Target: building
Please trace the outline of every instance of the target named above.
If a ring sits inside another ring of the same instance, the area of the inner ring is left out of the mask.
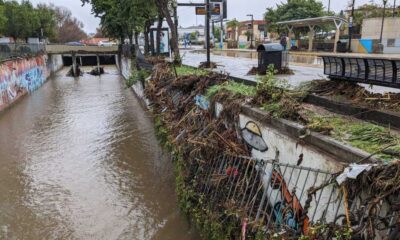
[[[197,25],[199,26],[182,27],[181,25],[178,29],[178,33],[179,39],[183,39],[187,34],[197,33],[197,41],[200,42],[204,42],[205,40],[205,26],[201,25]]]
[[[372,18],[364,19],[361,31],[361,39],[356,43],[357,51],[362,52],[368,53],[375,52],[378,44],[380,40],[381,29],[382,23],[382,18],[380,17],[378,18]],[[382,37],[383,53],[393,53],[400,54],[400,17],[386,17],[384,23],[383,28]]]
[[[266,22],[263,20],[254,20],[253,23],[253,29],[252,26],[252,20],[247,20],[249,21],[245,21],[239,22],[239,26],[234,29],[230,27],[227,27],[227,39],[231,41],[239,41],[239,45],[243,47],[246,45],[250,44],[251,36],[252,28],[253,30],[253,39],[255,43],[260,42],[264,42],[268,40],[268,36],[266,30]]]

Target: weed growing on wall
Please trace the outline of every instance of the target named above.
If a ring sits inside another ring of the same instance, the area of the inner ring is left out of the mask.
[[[137,70],[133,71],[133,72],[130,78],[125,81],[127,89],[131,87],[139,81],[142,82],[149,76],[150,76],[150,74],[147,70],[141,69],[142,70]]]

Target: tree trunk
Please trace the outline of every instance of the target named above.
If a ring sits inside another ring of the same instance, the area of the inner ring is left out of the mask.
[[[173,53],[174,62],[177,63],[181,64],[181,60],[179,50],[178,39],[178,35],[176,31],[176,28],[171,16],[168,11],[168,13],[166,16],[166,20],[171,30],[171,39],[170,43],[171,45],[171,49]]]
[[[240,48],[239,43],[240,36],[240,32],[238,28],[236,32],[237,36],[236,35],[237,39],[237,48]]]
[[[160,53],[161,36],[161,32],[163,20],[163,18],[162,14],[159,14],[158,19],[157,27],[156,40],[156,44],[155,49],[158,56]]]
[[[139,32],[137,31],[134,32],[135,43],[139,48]]]
[[[147,22],[145,26],[144,33],[144,42],[145,40],[144,47],[145,55],[148,55],[149,53],[149,36],[151,24],[150,22]]]
[[[179,55],[178,37],[176,25],[172,19],[171,13],[170,12],[168,8],[168,0],[156,0],[156,3],[159,13],[163,15],[165,18],[167,22],[171,32],[171,38],[170,45],[173,52],[174,62],[179,63],[181,63],[180,54]]]

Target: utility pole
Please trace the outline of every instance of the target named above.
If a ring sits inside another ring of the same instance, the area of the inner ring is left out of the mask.
[[[380,41],[379,41],[382,47],[383,35],[384,24],[385,16],[386,8],[387,0],[383,0],[384,7],[383,10],[382,22],[381,27],[380,37]]]
[[[206,66],[209,67],[211,66],[210,55],[210,0],[206,0],[206,43],[207,57]]]
[[[247,16],[251,17],[251,40],[250,49],[253,49],[254,47],[253,43],[254,33],[254,18],[253,14],[247,14]]]
[[[329,0],[328,3],[328,13],[330,13],[331,0]]]
[[[393,14],[392,17],[395,17],[396,11],[396,0],[394,0],[393,10]]]
[[[353,22],[354,12],[355,4],[355,0],[353,0],[352,5],[351,15],[349,23],[349,44],[348,50],[350,53],[351,49],[352,42],[353,26]]]
[[[223,49],[223,34],[224,30],[223,23],[223,18],[221,15],[221,19],[220,32],[220,48]]]

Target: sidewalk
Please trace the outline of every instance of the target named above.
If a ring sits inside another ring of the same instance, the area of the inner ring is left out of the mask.
[[[252,81],[257,81],[256,76],[247,74],[252,67],[256,67],[258,65],[257,60],[246,58],[232,57],[220,56],[211,54],[211,61],[217,63],[218,68],[213,70],[215,72],[226,73],[233,77],[244,79]],[[286,79],[291,86],[295,87],[304,82],[315,80],[323,80],[328,79],[326,75],[324,75],[322,67],[312,67],[293,65],[289,64],[289,68],[294,71],[294,75],[277,75],[276,79]],[[183,64],[194,67],[198,67],[200,63],[206,61],[206,54],[202,53],[195,53],[189,50],[180,50],[183,57]],[[399,93],[400,89],[377,86],[373,86],[366,84],[359,84],[364,87],[369,91],[376,93],[383,93],[390,92]]]
[[[247,74],[252,67],[257,67],[257,60],[246,58],[230,57],[214,55],[212,53],[211,57],[211,61],[217,63],[218,68],[213,70],[217,72],[227,73],[231,76],[248,80],[252,81],[256,81],[256,76]],[[279,79],[286,79],[290,85],[297,86],[303,82],[314,80],[326,79],[326,77],[323,73],[323,69],[321,68],[301,66],[290,65],[290,69],[293,70],[295,74],[291,75],[277,75],[276,77]],[[190,51],[184,50],[182,52],[183,59],[183,63],[190,66],[198,67],[200,63],[206,61],[206,54],[200,53],[194,53]]]

